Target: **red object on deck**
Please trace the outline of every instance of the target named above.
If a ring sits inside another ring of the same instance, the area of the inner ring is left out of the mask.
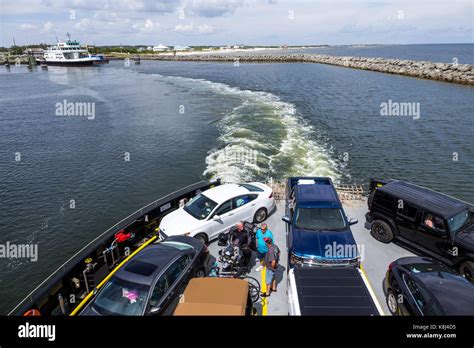
[[[126,233],[125,230],[121,230],[115,234],[115,237],[118,243],[121,243],[126,241],[131,238],[131,233]]]
[[[41,314],[39,310],[37,309],[31,309],[27,311],[22,315],[25,316],[41,316]]]

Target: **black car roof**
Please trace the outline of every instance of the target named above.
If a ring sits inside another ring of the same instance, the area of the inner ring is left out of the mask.
[[[426,273],[419,273],[414,276],[434,295],[446,315],[474,315],[474,285],[460,275],[444,272],[428,272]]]
[[[185,253],[185,252],[170,246],[160,243],[156,244],[153,244],[144,249],[125,265],[117,271],[115,276],[121,279],[136,283],[147,285],[151,285],[156,278],[156,277],[170,262],[173,259],[180,254]]]
[[[383,192],[387,193],[405,201],[422,207],[431,212],[444,218],[448,218],[468,208],[466,203],[454,198],[435,191],[406,182],[402,181],[392,181],[377,189]]]

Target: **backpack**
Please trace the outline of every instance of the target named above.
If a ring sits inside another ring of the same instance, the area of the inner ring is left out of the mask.
[[[277,245],[274,245],[275,249],[274,250],[274,257],[278,265],[279,262],[280,256],[280,250]]]

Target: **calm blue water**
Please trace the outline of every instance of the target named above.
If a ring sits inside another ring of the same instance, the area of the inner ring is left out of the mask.
[[[316,64],[229,64],[143,61],[139,66],[125,67],[121,61],[90,68],[53,68],[28,72],[25,67],[13,67],[10,73],[0,66],[0,196],[3,203],[0,218],[0,242],[39,243],[39,261],[0,259],[0,311],[5,312],[64,261],[100,233],[130,213],[160,196],[201,179],[218,176],[233,181],[276,179],[296,174],[327,175],[342,183],[366,183],[370,177],[394,177],[413,181],[474,203],[474,162],[473,87]],[[380,116],[380,104],[388,101],[420,103],[420,119],[407,116]],[[95,102],[95,119],[77,116],[56,116],[56,103]],[[237,153],[255,154],[256,162],[246,166],[228,160],[228,155]],[[69,209],[71,198],[75,203],[75,209]],[[471,58],[460,56],[459,63]],[[455,151],[459,161],[452,161]],[[19,152],[22,160],[14,161]],[[446,45],[438,49],[445,53]]]

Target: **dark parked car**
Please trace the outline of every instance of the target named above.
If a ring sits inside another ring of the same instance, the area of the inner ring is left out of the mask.
[[[286,198],[286,215],[282,218],[287,224],[287,241],[289,261],[288,265],[292,267],[297,266],[359,266],[359,253],[349,225],[357,224],[357,219],[348,220],[343,209],[336,190],[331,179],[327,177],[293,177],[288,179]]]
[[[167,237],[164,241],[155,242],[141,251],[118,270],[89,303],[80,315],[171,315],[179,302],[179,297],[184,291],[190,279],[194,277],[205,277],[209,271],[210,255],[205,245],[197,239],[183,236]]]
[[[469,204],[449,196],[418,186],[402,181],[381,181],[371,180],[371,191],[368,201],[369,211],[366,215],[366,227],[370,229],[374,238],[384,243],[388,243],[396,239],[411,249],[437,259],[456,269],[469,280],[473,281],[474,267],[474,222],[472,208]]]
[[[391,263],[384,279],[384,292],[386,296],[388,308],[393,315],[413,315],[417,316],[432,315],[474,315],[474,285],[466,279],[438,261],[424,257],[403,257]]]

